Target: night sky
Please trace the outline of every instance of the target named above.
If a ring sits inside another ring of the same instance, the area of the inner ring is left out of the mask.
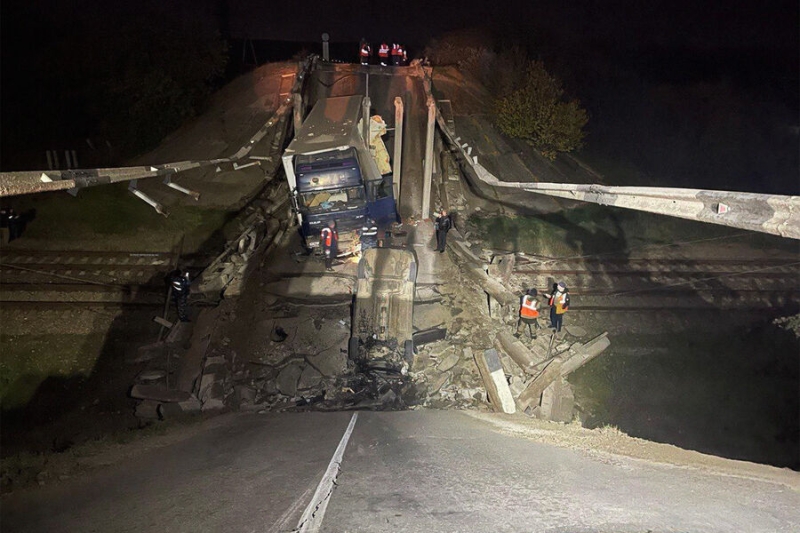
[[[121,103],[100,101],[108,79],[117,77],[134,54],[120,52],[120,26],[125,26],[123,40],[128,50],[142,48],[145,62],[182,37],[173,33],[176,24],[190,17],[219,33],[230,45],[226,77],[217,81],[215,87],[241,72],[245,39],[254,39],[260,61],[287,59],[302,46],[316,52],[322,32],[330,33],[333,43],[354,43],[364,36],[376,45],[382,40],[405,43],[413,56],[422,54],[426,44],[449,31],[479,27],[494,35],[496,48],[518,44],[562,78],[569,93],[583,101],[593,116],[606,118],[606,122],[591,121],[590,128],[609,124],[608,115],[627,111],[607,98],[615,90],[606,74],[626,72],[625,87],[635,98],[636,83],[689,85],[704,82],[734,86],[737,102],[757,101],[781,108],[769,111],[783,128],[797,127],[800,110],[800,9],[798,0],[631,1],[627,0],[457,1],[453,0],[390,2],[351,0],[265,2],[261,0],[191,0],[134,2],[83,0],[3,0],[1,4],[2,70],[1,165],[7,170],[25,163],[9,163],[24,151],[35,151],[66,144],[72,139],[97,135],[101,126],[109,131],[109,108],[115,113]],[[103,59],[102,66],[94,67],[90,55]],[[753,155],[752,160],[772,157],[766,152]],[[155,37],[162,41],[146,50],[146,46]],[[141,16],[146,6],[155,16]],[[620,152],[628,140],[619,137]],[[192,49],[180,51],[187,58]],[[164,132],[174,124],[163,124]]]

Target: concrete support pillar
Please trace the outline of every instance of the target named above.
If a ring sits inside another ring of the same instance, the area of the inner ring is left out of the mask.
[[[365,144],[369,150],[370,144],[369,132],[370,130],[370,118],[371,100],[367,95],[362,101],[362,134]]]
[[[302,110],[302,95],[298,93],[293,93],[293,117],[294,121],[293,124],[295,132],[299,131],[303,121]]]
[[[432,97],[429,97],[427,101],[428,114],[427,115],[427,126],[425,152],[423,175],[423,193],[421,218],[426,220],[430,218],[431,187],[433,163],[433,151],[436,110],[435,103]]]
[[[399,206],[400,201],[402,152],[403,136],[403,129],[404,107],[402,99],[400,96],[394,98],[395,114],[395,125],[393,175],[393,190],[396,204]]]

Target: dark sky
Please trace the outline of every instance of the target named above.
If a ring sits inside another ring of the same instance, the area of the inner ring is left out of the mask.
[[[571,34],[578,40],[605,39],[621,40],[631,44],[639,43],[688,46],[702,48],[731,47],[794,47],[798,47],[798,0],[578,0],[430,1],[380,2],[361,0],[296,0],[292,2],[265,2],[261,0],[227,0],[232,37],[243,38],[306,41],[317,40],[322,32],[328,31],[334,41],[354,41],[363,36],[374,40],[385,37],[422,45],[431,37],[451,29],[479,26],[520,34],[545,28]]]

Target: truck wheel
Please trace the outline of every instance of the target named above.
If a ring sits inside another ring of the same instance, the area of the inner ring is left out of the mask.
[[[414,349],[413,340],[409,339],[404,342],[404,356],[405,360],[409,363],[413,362]]]
[[[359,339],[358,337],[350,337],[348,343],[348,357],[352,360],[356,361],[358,357]]]

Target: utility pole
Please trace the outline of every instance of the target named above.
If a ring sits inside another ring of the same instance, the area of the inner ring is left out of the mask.
[[[394,98],[395,115],[394,159],[393,176],[393,189],[395,200],[398,206],[400,201],[402,149],[403,137],[403,129],[404,107],[402,98],[398,96]]]
[[[426,143],[423,176],[423,194],[421,218],[426,220],[430,218],[431,185],[432,179],[434,134],[435,129],[436,109],[435,103],[432,97],[429,97],[427,101],[427,126]]]

